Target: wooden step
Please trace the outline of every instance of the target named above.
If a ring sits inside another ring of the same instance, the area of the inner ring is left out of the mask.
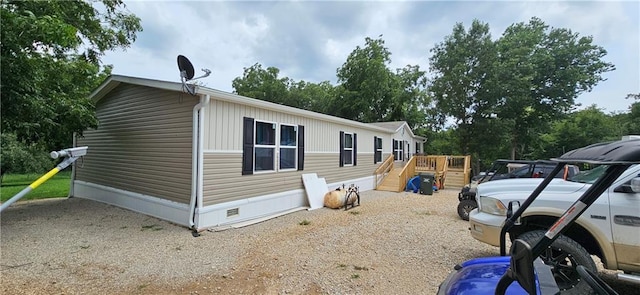
[[[375,189],[381,191],[399,192],[401,192],[398,190],[398,186],[388,186],[380,185],[382,186],[377,186],[379,187]]]

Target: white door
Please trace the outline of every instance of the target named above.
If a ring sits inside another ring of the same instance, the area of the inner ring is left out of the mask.
[[[609,197],[611,217],[611,224],[615,251],[619,263],[635,265],[640,270],[640,256],[638,252],[640,248],[640,193],[637,193],[628,191],[624,192],[622,186],[629,183],[632,178],[636,177],[640,177],[640,166],[629,168],[635,170],[632,174],[621,177],[609,190]]]

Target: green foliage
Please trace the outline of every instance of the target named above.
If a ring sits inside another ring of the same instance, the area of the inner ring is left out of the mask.
[[[571,113],[578,105],[574,101],[580,94],[589,91],[603,79],[602,74],[614,70],[614,65],[602,60],[607,53],[602,47],[592,44],[592,37],[582,37],[568,29],[548,27],[542,20],[534,17],[529,22],[512,24],[497,41],[492,39],[488,24],[475,20],[468,29],[460,23],[455,25],[451,34],[431,50],[429,73],[411,65],[392,71],[389,67],[391,55],[382,38],[365,38],[364,46],[357,46],[337,70],[338,86],[333,86],[327,81],[317,84],[280,77],[278,69],[270,67],[265,70],[258,64],[246,69],[244,75],[234,80],[233,87],[238,94],[363,122],[407,121],[416,134],[429,138],[424,149],[430,154],[470,154],[473,158],[473,169],[478,172],[498,158],[528,159],[554,157],[564,149],[592,142],[614,139],[624,134],[640,134],[640,101],[633,103],[629,113],[607,115],[592,107],[579,112]],[[638,99],[638,94],[628,97]]]
[[[311,222],[305,219],[306,220],[304,220],[300,222],[299,221],[299,225],[303,225],[303,226],[311,224]]]
[[[272,67],[268,67],[267,69],[263,69],[261,65],[257,63],[248,68],[244,68],[243,78],[234,78],[232,85],[236,93],[242,95],[266,101],[284,104],[288,101],[288,90],[289,78],[279,78],[279,69]]]
[[[338,96],[332,101],[330,112],[337,116],[366,123],[387,121],[392,110],[394,90],[398,88],[398,80],[388,66],[391,54],[385,46],[383,39],[372,39],[367,37],[363,49],[359,46],[348,56],[347,60],[337,71],[337,76],[340,89]]]
[[[335,94],[335,87],[327,81],[324,81],[318,84],[302,81],[295,83],[291,83],[289,90],[289,97],[290,105],[304,109],[321,113],[327,113],[328,107],[328,103]]]
[[[0,175],[4,175],[6,173],[16,173],[20,174],[29,173],[39,173],[47,171],[54,167],[54,162],[49,156],[48,152],[44,151],[35,144],[26,144],[25,142],[18,140],[15,134],[4,132],[0,135],[1,139],[1,171]]]
[[[636,94],[631,94],[627,95],[627,99],[633,98],[635,101],[629,108],[630,111],[627,116],[625,124],[624,123],[625,129],[625,133],[628,135],[640,135],[640,93]]]
[[[50,198],[56,198],[67,197],[69,192],[71,171],[68,169],[58,173],[54,176],[20,199],[21,200],[30,200]],[[42,176],[42,174],[36,174],[32,173],[28,174],[14,174],[10,173],[3,176],[2,185],[0,192],[0,200],[3,202],[9,199],[21,191],[33,182]]]
[[[485,128],[496,103],[495,65],[497,58],[497,53],[489,31],[489,26],[475,19],[467,31],[461,23],[456,24],[451,35],[447,36],[443,42],[438,44],[431,50],[433,54],[430,60],[430,68],[433,75],[429,90],[434,99],[436,107],[440,113],[439,121],[443,124],[447,117],[451,117],[455,120],[460,154],[467,154],[472,150],[481,149],[487,143],[478,142],[484,138],[475,136],[486,132]]]
[[[274,67],[269,67],[264,70],[260,64],[257,63],[248,68],[244,68],[243,76],[235,78],[232,83],[235,93],[245,96],[298,108],[324,113],[328,110],[327,106],[329,102],[334,95],[334,88],[327,80],[318,84],[302,81],[296,82],[286,77],[282,78],[278,77],[280,70]]]
[[[334,87],[327,80],[318,84],[304,81],[297,82],[285,77],[279,77],[279,69],[272,67],[265,69],[258,63],[244,70],[243,76],[235,78],[232,84],[235,93],[254,98],[363,122],[406,121],[412,128],[423,127],[428,122],[425,116],[425,106],[430,102],[424,89],[426,84],[425,73],[417,66],[408,65],[394,73],[387,67],[390,62],[390,54],[382,39],[365,38],[366,44],[364,48],[357,47],[349,56],[346,63],[338,70],[339,85]]]
[[[534,17],[527,23],[511,24],[497,41],[492,41],[488,25],[475,20],[467,31],[461,23],[455,25],[451,34],[433,48],[430,67],[433,77],[428,89],[440,113],[439,121],[442,125],[450,117],[455,121],[453,139],[460,147],[458,151],[464,154],[472,154],[483,159],[504,157],[504,146],[508,146],[513,159],[531,157],[535,151],[541,156],[544,142],[539,140],[544,134],[549,134],[552,122],[563,119],[567,113],[576,107],[575,98],[580,94],[591,89],[603,79],[602,74],[614,69],[613,65],[602,60],[606,53],[603,48],[592,44],[592,37],[582,37],[568,29],[548,27],[542,20]]]
[[[5,0],[0,5],[2,35],[0,45],[2,74],[1,79],[1,111],[3,132],[12,132],[22,141],[28,144],[37,143],[47,150],[53,150],[67,147],[72,143],[72,132],[81,132],[87,128],[97,126],[93,106],[87,95],[110,73],[111,67],[107,66],[101,69],[100,57],[107,51],[130,46],[135,40],[137,32],[141,31],[140,20],[134,15],[124,12],[125,4],[119,0],[102,0],[103,13],[93,7],[91,3],[79,0],[71,1],[25,1]]]
[[[582,37],[568,29],[560,28],[550,28],[541,20],[534,17],[527,23],[517,23],[507,28],[496,44],[499,55],[498,72],[500,99],[496,109],[498,117],[508,123],[507,129],[511,144],[511,157],[515,159],[525,151],[527,146],[538,139],[540,134],[548,130],[550,122],[561,118],[575,106],[575,98],[584,91],[589,91],[599,82],[603,80],[601,74],[614,70],[614,66],[602,60],[606,53],[605,49],[592,43],[592,37]]]
[[[420,70],[419,66],[414,66],[408,65],[403,68],[396,70],[396,77],[398,80],[398,86],[395,90],[394,97],[389,115],[387,118],[388,121],[406,121],[410,128],[414,129],[426,126],[432,121],[426,112],[426,107],[431,104],[431,100],[426,91],[426,72]]]
[[[623,131],[617,123],[608,115],[603,112],[594,105],[585,109],[568,114],[567,118],[554,122],[549,133],[543,134],[540,138],[538,150],[534,151],[531,158],[539,158],[546,159],[559,156],[568,151],[591,144],[604,141],[617,140],[623,136]]]

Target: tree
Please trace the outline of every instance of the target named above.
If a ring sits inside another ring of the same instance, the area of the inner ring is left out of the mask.
[[[101,0],[103,7],[101,12],[86,1],[27,1],[5,0],[0,5],[2,34],[0,44],[2,73],[1,80],[1,109],[3,133],[12,133],[16,135],[16,140],[30,146],[35,143],[43,149],[52,150],[67,147],[71,144],[73,131],[80,133],[89,127],[97,127],[94,111],[94,107],[87,96],[110,72],[111,66],[101,67],[100,59],[106,51],[129,47],[136,38],[136,33],[142,30],[139,18],[125,11],[125,4],[120,0]]]
[[[44,172],[54,167],[54,162],[47,153],[42,152],[42,149],[38,147],[34,144],[28,145],[18,141],[15,134],[3,132],[0,136],[0,140],[2,141],[2,147],[0,150],[0,158],[2,159],[0,167],[0,182],[6,173],[39,173]]]
[[[290,101],[295,102],[296,106],[303,109],[321,113],[327,113],[328,105],[335,93],[335,87],[328,81],[324,81],[318,84],[304,81],[294,83],[292,82],[289,89],[289,97]]]
[[[288,105],[296,107],[298,103],[290,103],[288,90],[290,81],[289,78],[278,78],[280,69],[273,67],[268,67],[267,69],[263,69],[259,63],[257,63],[248,68],[244,68],[243,76],[235,78],[232,82],[232,86],[237,94],[249,97],[276,103]],[[300,105],[304,105],[306,102],[300,102]]]
[[[560,119],[575,107],[575,98],[580,94],[590,90],[599,82],[603,80],[601,74],[615,69],[613,65],[601,59],[607,54],[605,49],[592,43],[592,37],[582,37],[568,29],[558,28],[550,28],[541,20],[534,17],[527,23],[517,23],[507,28],[496,44],[499,57],[497,70],[500,89],[497,116],[508,123],[507,129],[509,133],[512,160],[527,152],[527,146],[548,130],[550,122]]]
[[[425,72],[420,70],[419,66],[406,65],[408,66],[396,70],[396,77],[398,80],[396,91],[393,97],[392,104],[389,115],[386,119],[388,121],[406,121],[409,126],[414,130],[420,127],[425,127],[429,124],[426,112],[426,108],[431,102],[430,98],[425,90],[426,84]]]
[[[392,109],[394,93],[398,86],[396,76],[388,67],[391,54],[385,46],[382,39],[373,39],[366,37],[364,47],[357,46],[355,50],[349,54],[347,60],[337,71],[337,75],[339,86],[337,94],[331,104],[329,111],[333,115],[366,123],[386,121],[390,114]]]
[[[570,114],[564,119],[553,122],[549,133],[543,134],[540,138],[538,148],[533,154],[533,158],[549,159],[553,157],[557,157],[568,151],[599,142],[616,140],[621,138],[623,132],[622,127],[618,125],[611,115],[607,115],[595,105],[591,105],[585,109],[574,112]]]
[[[630,111],[627,116],[626,123],[626,128],[625,133],[628,135],[640,135],[640,93],[636,94],[628,94],[626,98],[629,99],[634,99],[635,101],[630,105],[629,109]]]
[[[461,22],[454,26],[452,34],[446,37],[442,43],[438,43],[431,51],[430,68],[433,77],[429,86],[429,92],[435,101],[435,106],[440,113],[440,120],[442,124],[451,116],[455,121],[457,141],[460,145],[460,152],[467,155],[473,150],[482,149],[486,144],[486,139],[482,136],[487,132],[486,128],[491,126],[485,123],[491,118],[496,101],[496,82],[494,70],[497,57],[494,44],[489,33],[489,26],[475,19],[467,31]]]

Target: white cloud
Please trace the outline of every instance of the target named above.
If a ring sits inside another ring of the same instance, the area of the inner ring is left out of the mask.
[[[640,2],[546,2],[486,2],[460,1],[456,2],[426,1],[381,2],[377,1],[312,2],[302,1],[287,2],[195,1],[147,2],[127,1],[128,9],[141,18],[144,31],[129,50],[108,53],[102,61],[115,66],[114,73],[175,81],[179,79],[175,58],[179,53],[188,56],[198,71],[205,67],[213,70],[212,77],[202,80],[209,87],[231,92],[231,81],[243,74],[243,69],[259,62],[264,67],[272,66],[281,69],[281,76],[314,82],[329,81],[335,84],[336,72],[356,46],[363,46],[365,37],[377,38],[381,34],[392,55],[391,69],[403,67],[408,64],[419,65],[424,70],[428,69],[429,50],[450,34],[455,23],[462,22],[467,28],[474,18],[489,24],[493,38],[499,38],[506,27],[517,22],[527,22],[532,16],[537,16],[550,26],[568,28],[584,36],[593,36],[595,44],[603,46],[609,53],[604,59],[616,65],[617,71],[604,75],[608,80],[599,84],[592,93],[585,94],[577,100],[584,105],[595,103],[608,110],[626,110],[631,102],[623,99],[627,93],[640,93]]]

